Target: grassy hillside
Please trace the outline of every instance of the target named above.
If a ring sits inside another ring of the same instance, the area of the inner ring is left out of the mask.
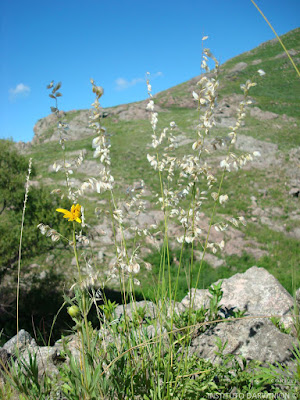
[[[225,239],[230,243],[230,249],[223,253],[219,251],[206,258],[198,287],[206,287],[219,278],[228,277],[255,265],[269,269],[292,294],[292,286],[300,287],[299,260],[300,216],[297,190],[300,186],[299,177],[300,155],[299,114],[300,84],[295,71],[277,41],[273,40],[228,61],[221,67],[219,79],[220,83],[219,106],[216,119],[217,123],[209,140],[218,137],[225,137],[229,132],[241,95],[240,85],[250,78],[259,83],[251,91],[250,96],[254,103],[246,118],[236,145],[237,154],[260,150],[262,157],[225,178],[223,188],[231,200],[224,206],[219,208],[215,217],[216,222],[225,217],[243,215],[249,223],[232,230]],[[147,225],[146,215],[158,215],[159,209],[154,196],[159,191],[160,181],[149,166],[146,156],[150,149],[152,131],[148,113],[144,113],[140,119],[130,117],[130,110],[145,109],[146,103],[117,107],[108,110],[108,115],[103,121],[111,140],[111,170],[116,182],[115,191],[120,198],[126,198],[127,189],[143,179],[146,187],[145,199],[148,207],[144,217]],[[157,132],[161,132],[172,120],[178,124],[174,134],[178,137],[178,147],[174,153],[178,157],[191,152],[191,146],[196,137],[196,129],[199,119],[199,112],[191,94],[200,78],[196,77],[187,82],[157,94],[154,99],[159,109]],[[52,168],[53,163],[63,159],[63,153],[57,140],[51,140],[56,131],[56,123],[54,119],[38,132],[38,139],[26,152],[33,160],[37,173],[34,183],[37,187],[46,186],[50,191],[58,187],[64,188],[64,174],[60,172],[55,173]],[[82,134],[80,118],[87,118],[85,111],[67,112],[63,120],[76,127],[77,131],[70,130],[66,148],[66,160],[72,160],[81,150],[86,149],[85,162],[71,178],[76,187],[90,176],[97,176],[97,161],[93,159],[92,132]],[[75,266],[71,264],[72,252],[59,244],[54,250],[54,258],[42,252],[32,258],[24,260],[24,269],[30,274],[53,271],[64,276],[60,285],[71,285]],[[153,264],[152,274],[145,270],[140,273],[141,288],[136,293],[152,299],[153,289],[157,283],[160,258],[152,245],[145,242],[146,250],[141,253],[141,257]],[[94,227],[106,225],[102,216],[96,218],[94,211],[96,206],[102,209],[109,208],[108,193],[101,195],[86,193],[80,201],[85,206],[87,223]],[[113,242],[102,239],[93,241],[92,258],[98,271],[106,271],[114,253]],[[296,64],[300,65],[300,28],[281,36],[283,41],[290,52]],[[213,151],[211,146],[211,155],[203,156],[220,179],[217,167],[222,159],[220,150]],[[171,262],[175,279],[179,247],[175,240],[171,242]],[[178,292],[178,300],[187,293],[186,272],[184,268],[180,271],[180,288]],[[211,207],[203,203],[203,219],[211,217]],[[194,253],[195,270],[200,266],[199,254]],[[186,246],[184,254],[187,260],[191,250],[190,246]],[[267,74],[260,78],[257,73],[258,68],[264,70]],[[28,267],[33,264],[37,264],[36,271]],[[111,289],[117,286],[112,282]],[[63,109],[63,97],[60,102]]]

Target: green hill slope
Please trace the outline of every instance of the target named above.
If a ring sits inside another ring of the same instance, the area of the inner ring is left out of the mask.
[[[243,99],[240,85],[250,78],[258,83],[249,94],[254,103],[248,110],[245,125],[241,127],[236,145],[237,154],[259,150],[262,156],[244,168],[230,174],[224,178],[223,190],[230,198],[229,203],[218,209],[215,221],[239,215],[244,216],[248,222],[247,227],[232,228],[225,237],[225,251],[207,254],[198,287],[205,287],[219,278],[226,277],[255,265],[267,268],[291,293],[293,285],[300,286],[300,278],[297,268],[300,263],[300,219],[299,204],[300,182],[299,172],[300,160],[299,110],[300,88],[299,79],[277,40],[272,40],[225,63],[220,70],[220,93],[215,115],[216,125],[209,140],[210,145],[214,138],[224,138],[231,130],[230,126],[234,125],[238,104]],[[145,228],[155,223],[163,227],[163,218],[155,196],[160,189],[159,179],[150,167],[146,155],[151,152],[151,126],[149,120],[150,114],[146,109],[147,101],[106,108],[103,123],[107,130],[111,146],[111,170],[116,182],[115,189],[116,196],[125,199],[132,187],[138,187],[141,179],[145,182],[146,211],[138,215],[138,224]],[[175,120],[177,127],[174,132],[179,145],[173,155],[181,157],[191,152],[191,147],[197,136],[197,125],[199,121],[199,112],[192,94],[200,76],[155,95],[154,100],[158,115],[158,133]],[[54,162],[62,162],[64,156],[60,145],[56,119],[51,115],[37,122],[33,142],[25,147],[25,153],[32,157],[37,173],[33,184],[38,187],[46,186],[49,191],[59,188],[66,193],[65,176],[61,171],[55,173],[52,166]],[[69,124],[66,146],[66,159],[71,162],[84,150],[84,163],[70,177],[71,184],[77,188],[90,177],[97,177],[99,170],[99,162],[93,158],[92,140],[95,134],[88,126],[89,110],[79,110],[61,113],[61,119]],[[87,223],[91,225],[93,233],[91,237],[92,248],[91,257],[95,269],[101,274],[108,270],[114,257],[114,243],[112,231],[105,213],[109,208],[109,196],[91,192],[85,194],[80,200],[85,209]],[[54,248],[54,258],[43,252],[23,261],[25,272],[39,280],[40,276],[54,270],[63,276],[61,284],[72,285],[75,268],[71,249],[59,245]],[[151,299],[160,260],[152,243],[143,242],[144,250],[140,249],[140,258],[153,263],[152,275],[147,271],[141,271],[139,277],[144,295]],[[281,36],[296,65],[300,65],[300,28]],[[175,272],[178,259],[177,227],[170,225],[171,261]],[[202,155],[214,172],[224,157],[219,149],[214,152],[212,144],[209,148],[211,155]],[[184,268],[180,276],[179,298],[185,295],[187,290],[186,276]],[[203,202],[203,224],[206,224],[212,209]],[[199,267],[201,248],[196,248],[194,255],[195,268]],[[259,77],[257,69],[265,70],[266,76]],[[212,229],[212,240],[219,240],[217,233]],[[113,289],[119,285],[111,281],[109,286]],[[95,215],[95,207],[101,210],[100,216]],[[97,232],[104,232],[101,237],[97,238]],[[186,245],[186,257],[190,250]]]
[[[275,39],[261,45],[226,62],[221,68],[219,79],[220,85],[219,105],[216,111],[216,126],[213,132],[214,136],[225,136],[230,130],[229,126],[234,124],[237,106],[242,97],[240,85],[250,78],[259,83],[252,90],[250,96],[254,103],[247,115],[245,125],[241,129],[237,145],[238,152],[260,150],[262,157],[245,170],[240,170],[225,183],[226,190],[233,194],[231,204],[221,211],[229,216],[243,212],[255,226],[250,225],[244,232],[252,240],[253,235],[264,250],[270,255],[267,239],[268,235],[278,235],[276,255],[284,253],[283,262],[288,261],[290,252],[295,254],[294,248],[285,252],[284,248],[298,245],[300,224],[298,210],[298,198],[288,194],[299,186],[299,114],[300,84],[294,69],[277,40]],[[151,142],[151,127],[149,121],[149,113],[145,111],[146,101],[113,107],[104,111],[109,115],[103,120],[111,141],[112,173],[117,183],[116,188],[118,195],[123,196],[129,186],[143,178],[149,191],[147,199],[153,201],[152,194],[159,190],[159,183],[149,166],[146,156]],[[178,127],[179,144],[176,154],[180,156],[190,151],[191,144],[196,134],[195,129],[199,115],[192,93],[200,76],[153,96],[158,110],[158,129],[162,129],[174,120]],[[62,160],[63,156],[55,134],[55,122],[51,115],[42,121],[44,129],[36,129],[37,144],[32,146],[29,153],[33,158],[40,173],[39,179],[51,189],[56,188],[58,184],[64,184],[64,177],[62,173],[54,173],[50,166],[57,160]],[[66,155],[70,159],[82,149],[86,149],[86,165],[79,168],[74,179],[75,185],[84,180],[88,176],[97,174],[97,163],[94,159],[91,147],[92,133],[87,127],[88,110],[66,112],[65,119],[70,125],[69,140],[66,146]],[[300,28],[282,35],[282,39],[294,60],[299,66],[300,56]],[[98,202],[94,194],[88,195],[87,214],[92,218],[94,208]],[[217,165],[219,155],[216,151],[211,165]],[[259,78],[257,69],[263,69],[267,74]],[[233,253],[232,257],[241,257],[241,251],[238,255]],[[266,263],[274,264],[274,258]],[[258,231],[262,232],[258,239]]]

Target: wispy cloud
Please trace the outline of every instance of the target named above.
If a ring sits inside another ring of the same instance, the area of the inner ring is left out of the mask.
[[[135,78],[131,80],[128,80],[120,77],[115,81],[116,85],[116,89],[119,90],[124,90],[136,85],[137,84],[144,81],[144,79],[142,78]]]
[[[147,81],[146,80],[146,78],[142,78],[138,77],[139,78],[133,78],[132,80],[128,80],[121,77],[115,80],[116,87],[116,90],[124,90],[134,86],[139,83]],[[154,79],[158,77],[162,77],[164,73],[160,72],[156,72],[158,73],[151,74],[151,79]]]
[[[150,75],[151,78],[154,79],[158,77],[163,77],[163,73],[160,71],[158,72],[157,72],[153,74]]]
[[[18,83],[15,88],[13,88],[9,89],[10,101],[11,99],[11,101],[21,97],[25,97],[29,95],[31,89],[30,88],[30,87],[22,83]]]

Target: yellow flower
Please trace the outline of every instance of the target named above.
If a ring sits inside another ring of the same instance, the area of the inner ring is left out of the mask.
[[[64,218],[69,218],[68,221],[74,221],[74,220],[79,223],[81,223],[80,214],[81,216],[81,206],[78,204],[76,204],[76,206],[73,204],[70,211],[63,209],[60,208],[55,210],[58,212],[60,212],[64,214]]]

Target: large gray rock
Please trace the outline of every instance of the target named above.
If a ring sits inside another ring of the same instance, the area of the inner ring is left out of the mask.
[[[282,321],[287,328],[293,326],[292,315],[291,311],[294,303],[294,299],[272,274],[270,274],[266,269],[253,266],[244,273],[238,273],[228,279],[224,279],[222,284],[223,296],[220,304],[228,308],[236,307],[242,310],[246,310],[248,316],[280,316]]]
[[[13,337],[7,342],[4,344],[3,349],[12,354],[16,354],[19,350],[20,353],[24,351],[28,346],[34,347],[38,346],[37,345],[35,341],[28,332],[23,329],[21,329],[18,334]]]
[[[296,344],[296,339],[289,335],[280,332],[270,320],[266,318],[247,318],[230,322],[225,322],[219,323],[215,326],[210,328],[205,332],[192,340],[189,354],[197,354],[199,357],[209,359],[213,362],[219,362],[220,358],[215,353],[218,349],[215,338],[219,337],[224,345],[227,340],[227,346],[225,347],[224,354],[231,354],[244,356],[248,360],[257,360],[263,362],[264,364],[269,363],[273,364],[277,362],[282,363],[288,362],[292,356],[293,344]]]
[[[294,303],[294,299],[272,274],[263,268],[253,266],[244,273],[238,273],[228,279],[224,279],[222,284],[223,296],[220,305],[228,309],[237,308],[246,311],[245,315],[252,316],[275,316],[280,317],[281,322],[288,328],[293,328],[293,316],[292,311]],[[192,289],[192,299],[195,295],[194,308],[198,310],[202,306],[208,307],[210,295],[207,289]],[[187,307],[189,303],[190,293],[182,300],[183,305]],[[219,283],[220,280],[215,283]]]
[[[197,310],[203,307],[208,309],[209,305],[211,296],[210,295],[208,289],[191,289],[191,291],[183,298],[181,302],[186,308],[190,308],[190,304],[194,306],[192,307]]]
[[[216,362],[221,361],[215,353],[218,349],[216,342],[218,337],[223,344],[227,342],[224,352],[225,354],[242,355],[248,360],[256,360],[266,363],[285,363],[291,367],[295,367],[292,357],[293,346],[298,344],[294,336],[283,333],[270,321],[269,316],[273,315],[280,316],[286,327],[291,326],[291,311],[294,301],[292,297],[270,273],[263,268],[253,267],[244,272],[237,274],[228,279],[224,279],[222,283],[223,297],[220,304],[224,313],[219,314],[227,316],[226,309],[238,308],[246,311],[246,317],[234,320],[226,320],[210,326],[204,333],[194,332],[188,354],[196,354],[200,357]],[[20,355],[24,361],[29,362],[28,352],[36,355],[40,376],[46,372],[52,374],[58,374],[57,365],[65,360],[59,356],[63,348],[62,340],[58,341],[53,347],[38,347],[28,332],[21,330],[19,334],[19,343]],[[134,311],[145,306],[145,316],[155,321],[152,325],[148,326],[141,321],[141,325],[138,331],[140,336],[145,339],[163,335],[163,342],[168,346],[169,335],[167,335],[165,326],[160,324],[161,316],[163,324],[166,318],[171,316],[167,298],[165,308],[161,303],[157,306],[149,301],[138,302],[134,305],[130,303],[125,306],[127,316],[132,320]],[[99,332],[100,345],[104,348],[112,341],[122,350],[121,337],[104,327]],[[193,308],[208,307],[211,295],[207,289],[192,289],[191,294],[195,296]],[[67,338],[63,338],[68,342],[68,347],[74,357],[79,360],[82,345],[75,334]],[[15,336],[5,344],[2,351],[4,357],[16,354],[17,337]],[[177,314],[184,312],[189,306],[190,300],[190,292],[180,303],[172,302],[172,307]],[[116,308],[116,317],[120,319],[124,312],[124,306],[119,304]],[[164,310],[165,318],[161,313],[162,308]],[[296,297],[300,297],[298,289]]]
[[[145,317],[147,317],[153,319],[158,316],[158,311],[156,305],[150,301],[141,301],[139,302],[134,303],[136,304],[129,303],[125,306],[121,305],[118,305],[115,310],[116,316],[117,318],[121,318],[122,315],[124,315],[124,307],[127,317],[131,320],[132,320],[133,314],[140,308],[145,308]]]
[[[40,346],[42,347],[36,346],[33,347],[29,345],[20,357],[20,360],[28,365],[30,364],[30,358],[36,357],[36,361],[38,366],[38,372],[39,376],[43,376],[43,375],[47,374],[47,376],[52,375],[58,375],[59,372],[56,366],[64,360],[60,356],[60,350],[55,346],[52,347],[48,346]],[[19,358],[17,358],[15,362],[19,362]]]
[[[35,355],[38,367],[39,372],[39,376],[43,376],[47,370],[47,374],[58,374],[58,371],[55,365],[59,363],[60,351],[57,347],[43,346],[41,347],[37,346],[36,342],[31,336],[25,329],[20,330],[18,335],[16,335],[7,342],[6,342],[1,350],[0,354],[0,358],[3,359],[8,360],[12,355],[14,359],[16,364],[18,363],[22,366],[23,363],[29,364],[30,358]]]

